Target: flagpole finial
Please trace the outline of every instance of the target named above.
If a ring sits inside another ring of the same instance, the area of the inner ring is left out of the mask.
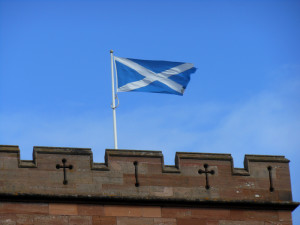
[[[113,53],[113,50],[110,50],[110,53]]]

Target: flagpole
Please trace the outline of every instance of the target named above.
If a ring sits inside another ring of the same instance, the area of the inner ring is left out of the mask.
[[[117,135],[116,118],[116,114],[115,97],[115,86],[114,77],[113,56],[113,50],[110,50],[111,60],[111,69],[112,85],[112,101],[113,117],[113,122],[114,138],[114,148],[117,149],[118,149],[117,140]]]

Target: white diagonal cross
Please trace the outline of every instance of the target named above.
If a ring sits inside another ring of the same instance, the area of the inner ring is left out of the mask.
[[[124,92],[134,90],[138,88],[144,87],[155,81],[158,81],[166,85],[172,89],[182,94],[184,90],[183,86],[176,82],[167,78],[171,77],[170,76],[176,75],[190,69],[194,67],[194,65],[190,63],[185,63],[169,69],[164,71],[160,73],[156,73],[130,60],[125,58],[115,57],[115,60],[131,68],[136,71],[140,74],[144,76],[145,76],[145,78],[141,80],[129,83],[119,88],[118,89],[119,92]]]

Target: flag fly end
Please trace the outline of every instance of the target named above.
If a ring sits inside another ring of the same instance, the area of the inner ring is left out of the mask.
[[[163,93],[179,95],[183,95],[184,92],[190,80],[191,73],[195,73],[196,69],[192,63],[174,62],[169,61],[153,60],[145,60],[128,58],[114,57],[115,60],[117,84],[117,91],[120,92],[136,91],[145,92]]]

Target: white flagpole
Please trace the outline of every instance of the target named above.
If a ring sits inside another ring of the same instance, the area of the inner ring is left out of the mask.
[[[115,97],[115,89],[114,74],[113,59],[113,50],[110,50],[111,60],[111,69],[112,85],[112,101],[113,117],[113,121],[114,137],[114,148],[117,149],[118,149],[117,140],[117,135],[116,118],[116,114]]]

